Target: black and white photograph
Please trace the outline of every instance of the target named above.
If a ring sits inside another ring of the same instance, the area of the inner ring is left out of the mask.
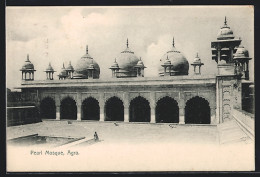
[[[254,6],[245,5],[213,6],[208,5],[194,6],[190,5],[184,6],[163,6],[6,6],[6,168],[7,172],[165,172],[188,171],[255,171],[255,92],[254,59]]]

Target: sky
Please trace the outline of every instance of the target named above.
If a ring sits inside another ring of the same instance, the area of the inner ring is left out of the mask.
[[[112,77],[109,68],[112,64],[114,60],[126,47],[126,40],[128,37],[129,43],[129,47],[135,54],[138,58],[141,57],[146,67],[145,72],[145,77],[153,77],[158,76],[158,68],[160,59],[165,53],[171,49],[173,36],[175,40],[175,47],[182,52],[191,64],[195,58],[197,51],[204,65],[201,70],[203,75],[212,74],[216,74],[217,70],[217,65],[215,61],[211,59],[211,41],[216,40],[219,29],[223,26],[225,15],[227,18],[227,23],[233,31],[236,38],[240,37],[242,40],[242,45],[247,49],[252,60],[250,62],[250,80],[254,79],[254,11],[253,6],[173,6],[105,7],[88,7],[84,6],[78,7],[35,7],[7,7],[6,12],[6,81],[7,87],[12,89],[15,87],[20,86],[22,75],[20,70],[25,61],[28,53],[36,70],[35,75],[35,80],[46,80],[46,75],[44,72],[50,62],[55,70],[54,79],[58,79],[57,76],[61,70],[63,62],[67,67],[70,60],[75,69],[78,60],[86,53],[86,45],[88,45],[89,53],[99,65],[101,70],[100,77],[104,79]],[[190,65],[189,75],[193,73],[193,69]]]

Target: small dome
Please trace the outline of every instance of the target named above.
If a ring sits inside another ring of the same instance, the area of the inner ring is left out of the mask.
[[[66,77],[67,75],[67,73],[63,62],[63,66],[61,71],[59,75],[58,76]]]
[[[119,69],[119,66],[117,62],[116,63],[116,58],[114,62],[111,66],[110,69]]]
[[[68,71],[74,71],[74,69],[72,65],[71,66],[71,62],[70,60],[68,67],[65,69]]]
[[[98,64],[88,53],[88,45],[86,48],[86,54],[84,55],[79,59],[75,68],[75,73],[73,77],[73,78],[77,79],[79,78],[83,79],[84,78],[88,78],[88,69],[91,64],[93,64],[94,69],[93,78],[99,78],[100,72],[100,68]]]
[[[124,73],[124,77],[127,77],[136,76],[136,72],[135,67],[137,64],[139,60],[137,56],[132,52],[128,46],[128,39],[127,41],[127,48],[123,51],[116,57],[118,64],[120,68],[119,72],[122,73]]]
[[[217,37],[218,40],[233,39],[234,39],[233,31],[230,29],[231,28],[227,26],[226,16],[225,18],[224,25],[219,31]]]
[[[201,59],[199,58],[198,53],[197,54],[194,60],[194,63],[201,63]]]
[[[49,64],[45,71],[54,71],[53,66],[52,68],[51,63],[49,63]]]
[[[22,67],[21,71],[22,70],[34,70],[34,66],[29,59],[29,54],[27,54],[27,59]]]
[[[162,66],[166,61],[167,59],[168,58],[171,63],[172,67],[172,72],[176,73],[173,75],[188,75],[189,67],[189,63],[185,56],[179,51],[175,48],[174,43],[174,39],[173,41],[173,46],[171,50],[170,50],[166,53],[163,56],[160,60],[161,63],[158,70],[159,70],[159,75],[162,76],[164,75],[164,70]]]
[[[136,67],[142,68],[146,68],[144,65],[143,61],[141,60],[141,56],[140,59],[137,64]]]
[[[247,58],[249,58],[249,54],[248,50],[247,50],[242,46],[238,46],[240,47],[237,47],[236,53],[234,55],[234,59]]]

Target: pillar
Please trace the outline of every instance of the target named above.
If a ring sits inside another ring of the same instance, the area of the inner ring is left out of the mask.
[[[151,118],[150,123],[156,123],[155,112],[155,106],[151,106]]]
[[[124,105],[124,122],[129,122],[129,105]]]
[[[185,108],[183,107],[179,107],[179,124],[185,124]]]
[[[129,122],[130,121],[129,112],[129,105],[130,107],[129,98],[129,93],[128,92],[124,92],[123,96],[124,108],[124,122]]]
[[[81,104],[77,104],[77,121],[81,121],[81,114],[82,108]]]
[[[100,121],[103,122],[104,122],[105,118],[105,117],[104,114],[105,116],[104,111],[105,110],[104,107],[105,106],[104,99],[104,93],[102,92],[100,93],[99,94],[99,99],[100,113]]]
[[[155,98],[156,100],[155,96],[155,92],[153,91],[151,92],[150,93],[150,102],[151,116],[150,123],[156,123],[155,110],[156,101]]]
[[[216,124],[217,123],[216,116],[216,108],[210,108],[211,118],[210,124]]]
[[[57,105],[56,108],[56,120],[60,120],[60,105]]]

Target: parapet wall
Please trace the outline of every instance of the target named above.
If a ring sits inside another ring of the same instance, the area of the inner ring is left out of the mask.
[[[246,112],[242,110],[237,109],[233,109],[232,112],[232,114],[234,118],[245,133],[252,139],[254,139],[255,134],[254,131],[255,133],[254,121],[255,119],[253,114]]]

